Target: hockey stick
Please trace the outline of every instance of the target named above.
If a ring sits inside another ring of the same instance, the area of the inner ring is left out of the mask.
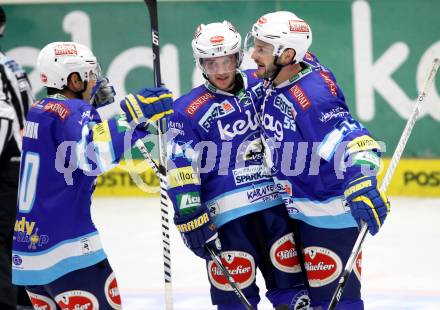
[[[428,90],[433,82],[440,64],[440,60],[436,58],[433,63],[432,68],[429,72],[422,89],[418,97],[412,113],[406,124],[405,128],[401,136],[398,144],[395,150],[381,185],[380,189],[385,192],[396,169],[398,163],[408,140],[420,111],[420,104],[426,96]],[[347,263],[339,280],[338,285],[333,295],[329,305],[328,310],[332,310],[336,308],[337,303],[340,301],[342,294],[352,270],[356,258],[361,248],[361,246],[365,238],[368,231],[368,227],[366,223],[362,223],[360,232],[352,250],[351,254],[347,261]]]
[[[230,273],[226,268],[221,261],[221,260],[217,255],[210,247],[206,246],[206,248],[208,251],[211,257],[218,267],[219,267],[229,284],[232,288],[236,294],[237,296],[246,308],[248,310],[252,310],[254,309],[241,290],[235,282],[235,281]]]
[[[159,155],[159,167],[152,161],[150,156],[146,157],[145,156],[146,147],[141,143],[136,144],[144,156],[149,162],[152,167],[157,166],[154,169],[159,178],[160,184],[160,198],[162,225],[162,234],[163,254],[164,270],[165,292],[165,304],[167,310],[173,310],[173,304],[172,288],[171,265],[170,241],[169,230],[169,215],[167,190],[166,167],[165,169],[166,156],[165,143],[163,137],[163,133],[166,129],[166,120],[162,119],[157,124]],[[157,0],[144,0],[148,8],[150,18],[154,74],[155,86],[158,87],[162,86],[160,63],[159,36],[158,25]]]

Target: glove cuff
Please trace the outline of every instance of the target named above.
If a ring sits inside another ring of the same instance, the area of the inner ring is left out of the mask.
[[[204,207],[200,207],[194,212],[187,215],[181,216],[175,215],[173,219],[176,226],[180,233],[184,233],[196,230],[210,223],[211,221],[211,217],[208,210]]]
[[[377,178],[374,176],[358,176],[360,177],[356,178],[348,183],[344,192],[344,195],[347,200],[347,201],[351,201],[353,197],[357,197],[373,189],[377,188]]]

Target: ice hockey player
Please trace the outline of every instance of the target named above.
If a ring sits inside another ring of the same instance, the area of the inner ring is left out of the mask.
[[[168,120],[168,161],[169,195],[175,207],[174,221],[186,244],[196,255],[207,260],[207,271],[211,286],[211,302],[220,309],[245,309],[208,253],[205,247],[210,247],[221,253],[222,261],[229,270],[247,298],[255,309],[260,300],[258,288],[255,283],[256,268],[262,272],[268,291],[266,295],[276,309],[308,309],[309,299],[304,287],[287,212],[268,171],[262,164],[262,150],[258,117],[254,105],[261,97],[259,82],[252,71],[243,72],[238,69],[242,59],[241,36],[230,22],[224,22],[199,25],[192,41],[194,59],[207,81],[176,100],[174,107],[175,112]]]
[[[101,74],[98,61],[89,48],[75,42],[56,42],[46,45],[40,52],[37,62],[41,80],[47,91],[47,97],[34,103],[28,113],[24,129],[23,148],[21,164],[18,210],[13,241],[13,283],[25,286],[35,308],[44,309],[97,309],[121,309],[121,302],[115,277],[100,241],[99,235],[92,221],[90,213],[91,200],[97,176],[117,164],[126,148],[146,135],[145,124],[172,113],[172,95],[166,88],[145,88],[135,94],[128,94],[120,104],[124,114],[109,120],[101,120],[95,109],[113,101],[114,90]]]
[[[258,66],[256,76],[266,79],[265,98],[261,107],[262,135],[267,152],[266,157],[278,186],[284,188],[282,194],[290,216],[299,224],[299,238],[304,254],[304,262],[307,275],[312,307],[326,309],[337,284],[337,280],[350,253],[358,233],[358,226],[361,221],[367,222],[371,235],[377,234],[389,211],[390,205],[383,192],[379,191],[376,175],[380,165],[381,148],[364,126],[352,117],[345,102],[344,96],[331,71],[319,63],[315,56],[307,52],[313,40],[310,25],[293,13],[280,11],[264,15],[254,24],[245,41],[253,59]],[[363,309],[360,291],[360,257],[358,257],[356,271],[351,276],[337,309]]]
[[[29,302],[26,293],[21,292],[25,290],[21,287],[17,289],[12,285],[11,274],[11,263],[12,237],[17,209],[17,197],[20,162],[21,143],[22,139],[21,135],[24,125],[25,116],[33,100],[33,95],[30,83],[26,73],[22,67],[13,59],[0,52],[0,203],[0,308],[5,310],[16,309],[18,298],[19,306],[26,306]],[[0,37],[3,37],[6,25],[6,13],[0,5]]]

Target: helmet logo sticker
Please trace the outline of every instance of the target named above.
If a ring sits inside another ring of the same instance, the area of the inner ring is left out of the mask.
[[[210,42],[214,44],[220,44],[224,42],[224,37],[219,35],[216,35],[210,38]]]
[[[41,73],[40,76],[41,81],[44,83],[48,82],[47,81],[47,76],[43,73]]]
[[[311,30],[309,30],[309,26],[302,20],[289,20],[289,25],[291,33],[292,32],[300,32],[307,33]]]
[[[76,46],[73,44],[62,44],[54,46],[54,52],[56,56],[68,56],[75,55],[79,54],[77,52]]]

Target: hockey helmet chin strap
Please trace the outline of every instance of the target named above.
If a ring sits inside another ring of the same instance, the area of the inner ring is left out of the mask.
[[[278,63],[279,57],[280,56],[275,56],[274,59],[273,64],[275,65],[276,69],[272,75],[273,76],[264,79],[265,83],[268,87],[272,86],[273,82],[277,77],[282,69],[287,66],[292,64],[296,64],[297,63],[295,59],[294,61],[295,54],[296,56],[296,52],[294,49],[295,53],[293,59],[286,64],[283,65]]]

